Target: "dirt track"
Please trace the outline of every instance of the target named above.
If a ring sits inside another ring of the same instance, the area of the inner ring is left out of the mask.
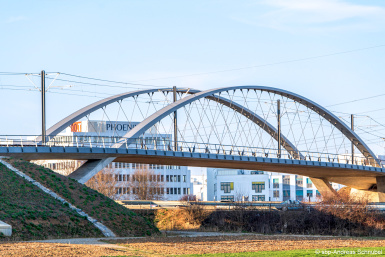
[[[0,244],[0,256],[106,256],[115,256],[119,255],[136,256],[165,256],[171,254],[188,254],[221,253],[250,252],[257,251],[276,251],[300,249],[318,249],[348,247],[385,247],[385,240],[373,240],[342,238],[329,237],[299,236],[275,236],[253,235],[247,235],[227,236],[171,237],[139,238],[132,239],[108,240],[112,243],[119,243],[120,247],[117,245],[83,245],[48,243],[6,243]]]

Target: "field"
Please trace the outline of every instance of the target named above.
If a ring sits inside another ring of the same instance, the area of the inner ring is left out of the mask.
[[[64,241],[60,244],[56,243],[12,243],[0,244],[0,256],[79,256],[170,256],[177,255],[200,256],[203,254],[206,256],[314,256],[319,250],[319,255],[329,255],[334,250],[323,250],[325,254],[322,254],[322,249],[336,249],[350,251],[362,252],[365,250],[377,250],[378,252],[385,248],[385,240],[374,238],[361,238],[339,237],[280,235],[276,236],[267,235],[245,234],[228,234],[212,236],[195,236],[192,233],[191,237],[170,235],[172,236],[164,236],[141,238],[131,238],[116,240],[102,240],[110,244],[101,244],[101,242],[95,240],[94,244],[88,245],[75,245],[73,240],[70,245]],[[369,254],[364,256],[373,256]]]

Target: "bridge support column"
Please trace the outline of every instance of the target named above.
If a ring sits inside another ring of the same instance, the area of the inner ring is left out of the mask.
[[[323,178],[311,178],[312,181],[315,186],[322,196],[333,196],[337,195],[337,193],[332,187],[327,179]]]
[[[111,158],[93,160],[89,160],[86,162],[80,167],[68,176],[78,181],[80,183],[84,184],[96,174],[104,168],[109,164],[116,158],[114,157],[109,157]]]
[[[385,202],[385,176],[380,176],[376,177],[377,186],[377,190],[378,194],[379,202]]]

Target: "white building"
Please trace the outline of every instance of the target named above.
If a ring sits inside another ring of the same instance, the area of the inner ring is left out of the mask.
[[[130,187],[130,181],[132,181],[134,172],[139,169],[146,169],[154,172],[153,180],[159,182],[158,184],[163,186],[159,190],[162,195],[164,200],[179,200],[182,196],[191,194],[191,184],[190,171],[187,167],[166,165],[148,164],[131,163],[112,162],[106,168],[113,173],[116,182],[116,194],[119,199],[133,199],[133,190],[136,189]],[[138,122],[118,122],[94,121],[81,121],[74,124],[55,137],[56,145],[75,146],[88,146],[97,147],[113,143],[138,124]],[[46,160],[44,161],[36,161],[36,163],[44,166],[64,175],[68,175],[82,165],[85,161],[73,160]],[[150,149],[157,147],[158,149],[167,148],[171,138],[171,134],[156,134],[154,126],[147,131],[139,142],[144,144]],[[137,144],[137,141],[132,144]]]
[[[316,201],[319,195],[318,191],[309,178],[304,176],[260,171],[240,170],[227,169],[207,168],[207,189],[208,201],[224,201],[222,200],[239,201],[243,200],[252,201],[284,201],[290,199],[304,201]]]
[[[193,195],[195,195],[197,200],[200,201],[206,201],[208,200],[207,193],[208,193],[207,186],[207,178],[205,174],[201,174],[203,175],[198,175],[194,176],[194,175],[191,176],[192,190]]]

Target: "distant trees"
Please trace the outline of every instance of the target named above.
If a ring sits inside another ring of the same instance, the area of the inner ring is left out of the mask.
[[[191,195],[192,194],[188,195],[183,195],[180,199],[180,201],[186,202],[195,201],[193,202],[197,201],[196,195]]]
[[[132,190],[132,195],[135,200],[164,200],[164,181],[163,177],[159,174],[155,174],[154,171],[148,169],[144,167],[140,169],[135,170],[132,175],[132,179],[129,181],[129,185]]]
[[[86,183],[87,186],[103,194],[112,199],[117,200],[125,199],[127,198],[135,200],[164,200],[164,176],[159,174],[155,174],[154,171],[150,170],[144,165],[137,169],[131,174],[119,174],[112,168],[106,168],[95,175],[88,181]]]
[[[116,194],[116,188],[118,185],[118,181],[116,181],[115,176],[113,169],[109,168],[105,168],[92,177],[89,181],[86,182],[86,185],[91,188],[99,192],[112,199],[117,200],[121,198],[121,194]]]

